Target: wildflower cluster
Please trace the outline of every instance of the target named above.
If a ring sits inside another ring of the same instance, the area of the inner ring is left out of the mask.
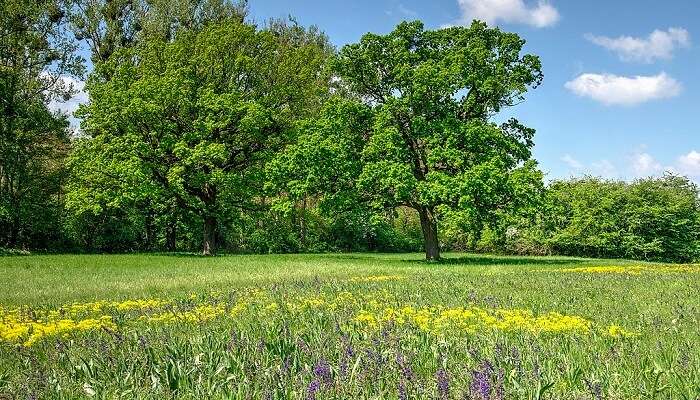
[[[448,307],[438,304],[425,305],[401,304],[388,290],[379,290],[368,293],[354,293],[347,291],[306,294],[286,293],[277,295],[252,287],[228,297],[216,292],[201,296],[192,295],[185,299],[141,299],[116,302],[101,301],[69,304],[56,310],[31,310],[27,307],[11,309],[0,308],[0,340],[30,346],[44,338],[60,336],[66,337],[70,334],[103,329],[115,330],[140,324],[202,323],[217,319],[242,317],[268,324],[282,324],[290,317],[300,317],[300,319],[323,312],[343,325],[345,329],[360,332],[375,331],[389,324],[441,336],[460,334],[477,334],[491,330],[535,334],[587,334],[599,332],[611,337],[630,337],[632,333],[616,325],[600,328],[586,318],[553,312],[536,315],[529,310],[515,309],[484,308],[471,305],[464,307]]]
[[[111,314],[128,312],[136,310],[140,311],[158,308],[164,306],[168,302],[157,299],[140,299],[138,300],[112,301],[99,301],[83,303],[74,303],[63,306],[55,310],[37,310],[27,307],[5,308],[0,306],[0,341],[17,342],[29,347],[45,337],[66,336],[75,332],[83,332],[103,329],[112,330],[117,329]]]
[[[562,272],[585,273],[614,274],[621,274],[638,275],[644,273],[700,273],[700,267],[696,265],[662,265],[658,266],[640,265],[612,265],[608,266],[593,266],[556,269],[556,271]]]
[[[348,280],[351,282],[379,282],[397,280],[403,279],[403,277],[399,275],[376,275],[372,276],[358,277],[353,277]]]
[[[31,346],[43,338],[55,336],[64,336],[74,332],[81,332],[102,329],[108,329],[112,330],[117,329],[110,316],[102,316],[98,318],[90,318],[79,320],[68,319],[32,320],[28,321],[19,316],[15,309],[5,314],[3,309],[0,309],[1,316],[0,323],[0,340],[12,342],[20,342],[27,347]]]
[[[422,331],[440,335],[450,335],[462,332],[469,334],[475,334],[481,331],[496,330],[504,332],[523,332],[537,335],[542,333],[565,334],[590,334],[594,332],[598,332],[611,337],[629,337],[633,334],[615,325],[608,327],[597,327],[592,321],[579,316],[564,315],[557,312],[550,312],[540,315],[534,315],[531,311],[519,309],[487,309],[473,306],[450,308],[439,306],[422,307],[418,308],[409,305],[399,308],[387,307],[370,311],[362,310],[355,316],[354,322],[365,329],[376,330],[388,324],[406,325],[415,327]]]

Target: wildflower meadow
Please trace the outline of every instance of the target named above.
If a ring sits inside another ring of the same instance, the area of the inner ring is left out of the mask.
[[[533,0],[352,1],[188,0],[0,0],[0,400],[86,399],[381,400],[700,400],[700,156],[697,131],[697,69],[699,0],[665,2]]]
[[[0,258],[0,272],[8,278],[2,283],[0,315],[0,394],[14,398],[105,398],[424,399],[629,399],[696,399],[700,392],[700,351],[696,345],[700,337],[700,266],[560,258],[492,257],[450,254],[441,265],[428,264],[417,255],[346,255],[230,256],[207,258],[192,256],[21,256]]]

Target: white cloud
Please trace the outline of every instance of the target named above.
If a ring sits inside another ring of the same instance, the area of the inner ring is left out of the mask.
[[[577,95],[590,98],[606,105],[633,105],[653,100],[673,97],[678,95],[682,89],[681,84],[663,72],[653,76],[640,76],[628,77],[609,74],[601,74],[585,73],[566,83],[565,87]]]
[[[695,177],[700,177],[700,152],[693,150],[688,153],[679,157],[677,161],[678,166],[677,169],[683,174]]]
[[[565,154],[565,155],[561,157],[561,160],[568,166],[572,169],[577,170],[579,170],[583,168],[583,164],[569,154]]]
[[[631,156],[631,166],[634,176],[639,177],[643,177],[648,176],[655,175],[663,171],[664,169],[660,163],[651,155],[645,152],[637,152]]]
[[[671,163],[665,164],[657,160],[652,154],[646,151],[646,145],[641,145],[632,153],[627,155],[625,164],[619,168],[612,162],[606,159],[588,163],[581,162],[570,154],[566,154],[559,159],[569,167],[568,175],[573,176],[592,175],[612,179],[623,179],[629,181],[636,178],[659,177],[666,173],[671,173],[686,176],[696,181],[700,180],[700,151],[692,150],[678,157]],[[621,156],[619,160],[625,160]]]
[[[657,161],[649,154],[641,151],[634,154],[631,159],[631,168],[635,177],[659,176],[667,172],[687,176],[691,178],[700,178],[700,152],[692,149],[691,151],[676,158],[672,165],[663,165]]]
[[[624,61],[636,61],[650,63],[657,59],[671,59],[676,48],[690,46],[690,36],[687,30],[680,28],[669,28],[667,31],[655,30],[646,38],[639,38],[628,36],[622,36],[614,38],[589,34],[585,35],[586,39],[596,44],[614,52]]]
[[[605,159],[585,164],[580,161],[569,154],[566,154],[560,158],[569,168],[569,174],[574,176],[581,175],[587,175],[600,176],[606,178],[614,178],[618,176],[618,171],[615,165],[611,162]]]
[[[604,178],[615,178],[619,175],[617,169],[614,164],[607,160],[604,159],[599,161],[591,163],[591,172],[595,175],[600,176]]]
[[[385,11],[385,14],[391,17],[397,16],[397,17],[409,19],[418,19],[418,12],[406,6],[402,3],[398,3],[395,8],[390,9]]]
[[[418,17],[418,13],[414,10],[407,7],[403,4],[399,3],[397,7],[400,13],[407,17],[414,18]]]
[[[462,13],[459,24],[464,25],[470,24],[473,19],[479,19],[491,25],[500,21],[508,23],[524,23],[538,28],[547,27],[555,24],[560,18],[558,11],[545,0],[540,0],[535,4],[530,5],[526,4],[524,0],[458,0],[458,5]]]

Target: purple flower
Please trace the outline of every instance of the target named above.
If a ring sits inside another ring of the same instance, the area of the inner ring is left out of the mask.
[[[498,360],[502,359],[503,353],[503,346],[499,343],[498,343],[495,348],[495,359]]]
[[[309,347],[303,339],[299,338],[297,341],[297,346],[302,352],[307,354],[311,354]]]
[[[487,360],[482,363],[482,368],[485,372],[486,371],[491,375],[494,371],[493,365],[490,363],[491,362]]]
[[[384,364],[384,358],[380,352],[369,348],[364,350],[367,355],[367,359],[372,361],[374,362],[374,366],[376,370],[380,370],[383,368]]]
[[[403,378],[411,383],[414,379],[414,375],[411,367],[409,362],[405,358],[402,354],[398,353],[396,359],[397,363],[401,372]]]
[[[355,354],[354,350],[347,335],[348,334],[342,334],[341,338],[342,346],[342,351],[341,356],[339,362],[339,370],[342,377],[346,377],[348,370],[348,365],[349,361]]]
[[[290,372],[291,362],[291,357],[288,356],[284,358],[283,364],[281,369],[282,373],[286,375],[287,374]]]
[[[449,396],[449,382],[448,377],[446,371],[441,367],[436,373],[437,388],[439,395],[441,399],[447,399]]]
[[[327,386],[332,383],[332,379],[330,365],[325,359],[321,358],[314,367],[313,372],[317,379],[319,379]]]
[[[307,393],[306,400],[314,400],[316,399],[316,395],[320,387],[320,383],[317,379],[313,379],[309,384],[307,388]]]
[[[517,347],[513,346],[511,349],[510,353],[510,357],[513,361],[517,361],[516,362],[520,360],[520,352],[519,352]]]
[[[408,398],[406,383],[404,379],[400,379],[398,385],[398,399],[401,400],[407,400]]]
[[[491,388],[491,379],[492,367],[490,363],[487,361],[482,364],[480,369],[477,369],[472,372],[472,381],[470,389],[472,396],[477,396],[476,399],[486,400],[490,400]]]
[[[355,352],[350,341],[347,337],[347,335],[343,335],[344,350],[345,354],[349,357],[353,357],[355,354]]]
[[[343,377],[343,378],[347,376],[348,372],[348,357],[343,354],[340,359],[339,362],[339,368],[340,376]]]
[[[498,372],[497,377],[496,396],[496,400],[502,400],[504,399],[505,391],[505,372],[503,369],[499,369]]]

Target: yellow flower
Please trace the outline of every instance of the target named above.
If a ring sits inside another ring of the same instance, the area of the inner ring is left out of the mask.
[[[360,311],[355,317],[355,321],[365,325],[369,328],[376,328],[381,324],[389,321],[402,325],[408,322],[421,330],[437,334],[447,334],[461,331],[471,333],[481,330],[495,329],[506,332],[511,331],[526,331],[536,334],[545,332],[554,333],[567,333],[586,334],[590,332],[593,322],[578,316],[570,316],[552,312],[535,317],[530,311],[514,309],[502,309],[488,310],[475,307],[466,308],[458,307],[454,308],[426,307],[417,310],[409,305],[397,310],[391,307],[385,308],[375,315],[365,310]]]
[[[700,269],[696,266],[686,265],[664,265],[660,266],[642,265],[628,265],[626,266],[594,266],[586,267],[566,268],[555,270],[561,272],[597,273],[604,274],[621,274],[638,275],[644,272],[661,273],[671,272],[690,273],[700,273]]]
[[[377,275],[375,276],[357,277],[353,277],[348,280],[351,282],[378,282],[402,279],[404,277],[397,275]]]
[[[611,325],[604,331],[604,335],[614,338],[625,338],[638,336],[638,334],[630,331],[628,331],[618,325]]]
[[[362,325],[366,325],[368,328],[373,329],[377,327],[378,325],[376,317],[371,313],[367,311],[363,310],[356,316],[355,316],[354,320]]]

